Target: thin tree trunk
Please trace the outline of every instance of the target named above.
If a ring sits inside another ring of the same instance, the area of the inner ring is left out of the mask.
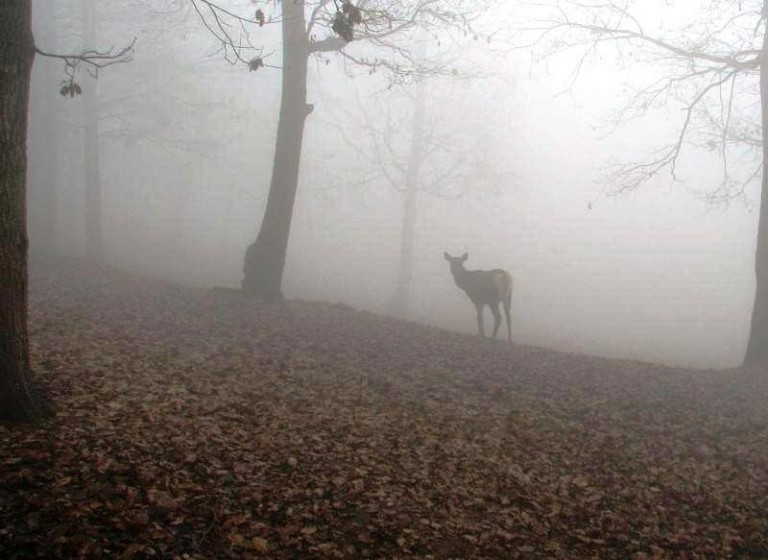
[[[3,0],[0,4],[0,74],[3,78],[0,82],[0,419],[17,421],[34,419],[40,412],[31,395],[29,387],[29,365],[27,323],[27,247],[25,190],[26,168],[26,141],[29,88],[34,53],[31,26],[31,4],[29,0]]]
[[[98,111],[96,101],[96,80],[91,80],[83,88],[84,148],[85,199],[86,241],[86,258],[93,261],[100,262],[104,260],[104,250],[102,220],[102,193],[100,175],[100,161],[98,133]]]
[[[283,65],[281,102],[273,167],[269,195],[262,224],[256,241],[249,246],[245,256],[243,290],[268,302],[281,302],[283,298],[281,287],[300,166],[305,120],[312,108],[306,102],[307,65],[309,49],[305,28],[304,0],[282,2]]]
[[[395,289],[390,308],[393,315],[404,318],[409,316],[411,292],[411,284],[413,276],[413,259],[415,240],[415,233],[418,211],[418,190],[416,180],[407,180],[404,195],[398,275]]]
[[[418,214],[419,171],[423,160],[423,145],[426,102],[426,91],[424,80],[419,80],[416,87],[416,96],[414,102],[414,112],[412,126],[411,143],[408,164],[406,168],[403,215],[398,275],[395,292],[390,307],[393,315],[404,317],[408,316],[410,306],[411,286],[413,274],[413,261],[416,225]]]
[[[763,164],[760,211],[758,221],[757,245],[755,266],[756,276],[756,291],[751,323],[750,335],[744,365],[768,367],[768,18],[768,0],[765,0],[763,9],[764,28],[764,40],[761,59],[760,74],[761,110],[763,151]]]
[[[102,192],[100,176],[99,137],[97,97],[97,80],[84,75],[83,99],[84,145],[85,200],[86,244],[86,258],[93,261],[100,262],[104,260],[102,220]],[[83,21],[83,39],[84,45],[95,45],[95,6],[92,0],[81,0],[81,6]]]

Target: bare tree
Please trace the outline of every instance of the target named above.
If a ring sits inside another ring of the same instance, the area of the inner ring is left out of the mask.
[[[649,159],[617,165],[604,179],[614,193],[636,188],[662,172],[669,172],[675,179],[687,149],[707,148],[719,157],[723,174],[712,186],[712,196],[720,198],[741,195],[744,187],[762,173],[762,194],[755,267],[757,287],[745,364],[768,366],[768,151],[768,0],[744,0],[737,2],[710,0],[705,2],[679,34],[670,36],[661,28],[648,31],[634,10],[637,6],[630,0],[587,1],[571,0],[554,0],[532,4],[537,15],[517,27],[534,34],[527,46],[533,47],[537,60],[578,48],[580,55],[572,76],[575,80],[585,62],[600,54],[612,53],[620,64],[632,66],[647,62],[665,70],[664,75],[637,91],[620,113],[618,123],[643,115],[656,106],[678,104],[682,110],[677,132],[668,144],[659,147]],[[740,168],[732,164],[736,152],[741,152],[740,159],[751,150],[757,150],[759,163],[750,171],[740,174]],[[756,113],[752,108],[759,99]]]
[[[444,67],[426,66],[413,55],[407,38],[418,29],[447,32],[468,29],[470,17],[460,1],[448,0],[419,0],[412,2],[393,0],[368,1],[328,0],[283,2],[279,18],[269,18],[260,6],[250,18],[236,14],[209,0],[190,0],[206,26],[217,39],[229,62],[246,64],[251,71],[275,66],[270,56],[252,42],[250,32],[271,24],[280,23],[282,32],[282,81],[281,104],[269,195],[258,237],[245,254],[243,290],[272,303],[283,300],[281,286],[298,180],[305,120],[315,107],[307,102],[307,70],[310,57],[324,58],[330,53],[337,53],[348,68],[363,68],[368,72],[387,71],[394,81],[408,80],[422,74],[446,71]],[[272,3],[259,1],[254,3],[265,8]],[[366,45],[356,49],[350,45]]]
[[[374,103],[361,99],[355,90],[355,102],[333,107],[331,118],[325,121],[337,131],[358,169],[345,171],[345,180],[333,180],[334,188],[358,188],[369,184],[374,188],[382,185],[398,194],[402,201],[400,245],[394,293],[389,305],[389,313],[406,318],[409,313],[420,210],[428,198],[453,199],[480,193],[494,193],[499,186],[511,181],[509,176],[502,177],[499,173],[503,166],[493,160],[496,154],[489,145],[494,135],[487,127],[493,107],[478,107],[476,95],[465,95],[467,106],[457,102],[458,91],[466,93],[471,84],[466,75],[446,77],[420,77],[415,83],[377,93]],[[429,87],[432,81],[443,82],[436,87]]]
[[[27,247],[25,185],[26,161],[27,114],[32,64],[36,53],[61,59],[70,66],[77,63],[95,66],[102,66],[130,60],[134,45],[109,52],[89,51],[76,55],[68,55],[43,52],[35,46],[31,28],[31,0],[6,0],[0,4],[0,72],[4,77],[0,85],[0,185],[0,301],[0,420],[32,420],[42,412],[30,391],[28,334],[27,329]],[[79,88],[72,73],[65,88],[74,95]]]
[[[33,238],[32,248],[41,250],[37,254],[55,253],[57,199],[65,199],[56,191],[65,185],[60,184],[59,156],[71,146],[63,145],[61,137],[66,127],[76,128],[78,136],[82,137],[82,165],[85,196],[84,222],[85,228],[85,256],[94,261],[101,261],[104,257],[102,225],[102,187],[100,163],[100,125],[104,103],[98,99],[98,72],[102,64],[94,59],[95,65],[74,57],[45,57],[35,62],[30,118],[30,143],[35,159],[31,169],[28,188],[30,233]],[[106,18],[99,20],[99,15],[107,15],[95,3],[88,0],[69,1],[65,0],[35,0],[33,4],[33,21],[36,43],[41,50],[48,52],[82,48],[99,43],[98,28],[104,28]],[[80,117],[69,122],[61,106],[71,100]],[[117,21],[129,22],[125,12],[119,12],[115,6],[109,6],[109,15]],[[149,7],[138,6],[156,20],[159,16],[149,13]],[[60,103],[53,100],[57,92],[65,99]],[[171,36],[167,20],[164,32]],[[141,0],[130,0],[129,4],[136,4]],[[56,83],[61,88],[56,92]]]
[[[465,196],[494,195],[515,184],[514,173],[509,172],[515,164],[499,139],[493,124],[499,122],[499,107],[483,98],[483,93],[491,88],[490,76],[476,68],[476,62],[463,64],[449,75],[421,75],[414,82],[380,90],[370,98],[362,99],[353,85],[354,102],[335,103],[324,123],[333,128],[345,144],[349,155],[343,178],[332,178],[333,188],[359,188],[364,185],[386,186],[402,198],[400,245],[395,288],[387,310],[395,316],[408,317],[413,280],[416,274],[414,259],[421,210],[428,199],[457,200]],[[414,49],[421,60],[428,60],[427,41],[422,40]],[[506,125],[505,135],[514,136]]]
[[[425,119],[427,95],[425,81],[421,79],[417,82],[413,108],[413,113],[409,151],[405,167],[399,167],[402,172],[401,182],[387,174],[391,187],[402,189],[403,207],[399,263],[395,291],[390,304],[390,311],[394,314],[400,316],[407,316],[410,304],[411,288],[413,273],[413,260],[417,217],[418,213],[419,177],[425,154]]]

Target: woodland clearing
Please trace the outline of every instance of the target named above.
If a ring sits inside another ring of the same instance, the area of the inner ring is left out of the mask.
[[[284,306],[265,306],[237,293],[178,286],[69,259],[30,268],[30,331],[34,377],[53,405],[54,415],[35,426],[0,425],[0,558],[39,558],[318,558],[768,558],[768,372],[760,369],[701,371],[561,353],[459,334],[327,303],[290,301]]]

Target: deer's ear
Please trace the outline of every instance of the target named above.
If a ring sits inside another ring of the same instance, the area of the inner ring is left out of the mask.
[[[462,258],[462,262],[466,261],[468,258],[468,253],[466,252],[462,255],[461,260]]]
[[[451,257],[450,256],[447,252],[444,252],[444,256],[445,260],[450,261]]]

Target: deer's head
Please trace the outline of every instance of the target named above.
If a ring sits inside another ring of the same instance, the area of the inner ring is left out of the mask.
[[[465,270],[464,267],[464,263],[468,258],[468,254],[466,251],[461,257],[453,257],[446,252],[444,252],[444,258],[449,262],[451,271],[453,273],[459,273]]]

